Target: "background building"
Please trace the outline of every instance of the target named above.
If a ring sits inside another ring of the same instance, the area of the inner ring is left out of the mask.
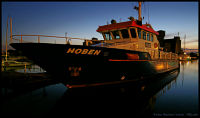
[[[157,37],[160,44],[160,48],[161,47],[165,50],[163,51],[171,52],[179,54],[181,53],[181,41],[179,36],[174,36],[174,38],[170,39],[164,39],[165,35],[165,31],[163,30],[160,30],[156,32],[159,32],[159,35]]]
[[[161,30],[157,31],[159,34],[157,37],[158,40],[160,44],[161,45],[159,46],[164,48],[164,43],[165,31],[164,30]]]

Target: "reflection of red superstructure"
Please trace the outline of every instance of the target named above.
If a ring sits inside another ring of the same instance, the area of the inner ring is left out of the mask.
[[[128,21],[126,22],[117,23],[101,26],[99,26],[98,30],[97,28],[97,32],[100,32],[108,30],[118,29],[131,27],[135,27],[140,28],[147,31],[151,32],[152,33],[156,33],[154,34],[159,35],[159,33],[153,30],[153,29],[150,25],[148,28],[148,25],[143,25],[141,26],[136,23],[136,21]]]

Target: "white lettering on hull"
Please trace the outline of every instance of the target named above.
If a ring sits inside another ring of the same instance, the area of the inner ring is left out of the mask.
[[[78,48],[78,49],[73,48],[69,48],[66,52],[67,53],[82,54],[93,55],[99,55],[101,52],[101,50],[89,49],[82,49]]]

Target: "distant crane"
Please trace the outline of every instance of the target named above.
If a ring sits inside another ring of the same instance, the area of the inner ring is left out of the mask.
[[[6,63],[7,61],[7,46],[8,40],[7,42],[8,38],[8,22],[9,18],[8,16],[7,21],[6,34]]]

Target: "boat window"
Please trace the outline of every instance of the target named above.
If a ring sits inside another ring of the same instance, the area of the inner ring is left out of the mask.
[[[131,28],[130,30],[132,38],[136,38],[136,35],[135,28]]]
[[[150,41],[150,37],[148,31],[147,34],[147,41]]]
[[[112,38],[110,34],[110,32],[106,32],[105,34],[104,32],[106,40],[112,40]]]
[[[116,31],[112,31],[112,33],[114,37],[114,39],[120,39],[119,31],[118,30]]]
[[[141,40],[141,29],[139,28],[137,29],[138,33],[138,36]]]
[[[129,34],[127,29],[123,29],[122,31],[121,29],[122,37],[125,38],[129,38]]]
[[[153,43],[153,34],[151,34],[151,40]]]
[[[143,39],[146,40],[146,33],[147,32],[143,31]]]

